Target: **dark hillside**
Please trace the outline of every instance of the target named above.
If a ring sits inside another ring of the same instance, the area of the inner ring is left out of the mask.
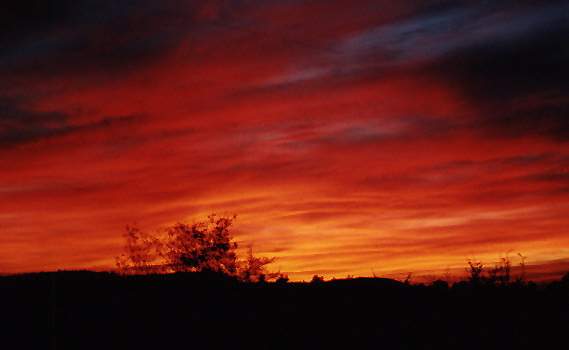
[[[61,272],[24,275],[0,278],[0,288],[4,339],[16,342],[14,349],[48,349],[50,343],[52,349],[322,349],[330,348],[371,349],[569,349],[569,287],[567,283],[558,282],[547,285],[523,285],[474,287],[463,282],[447,289],[442,283],[432,286],[414,286],[387,279],[353,279],[314,283],[260,284],[243,283],[215,275],[187,274],[120,277],[114,274],[85,272]]]

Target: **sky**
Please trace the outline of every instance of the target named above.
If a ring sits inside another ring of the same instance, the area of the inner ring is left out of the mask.
[[[0,13],[0,248],[0,273],[82,268],[113,269],[115,256],[121,253],[125,226],[132,223],[149,232],[174,223],[203,219],[208,213],[238,214],[234,235],[241,247],[252,246],[256,254],[278,258],[271,267],[301,281],[315,274],[332,277],[383,275],[434,274],[463,270],[469,258],[491,263],[507,255],[517,264],[517,253],[523,253],[538,278],[558,275],[569,268],[569,4],[565,1],[473,1],[265,0],[261,1],[131,0],[8,0]]]

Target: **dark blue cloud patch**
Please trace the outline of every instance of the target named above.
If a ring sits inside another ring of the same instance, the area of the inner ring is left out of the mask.
[[[5,147],[27,142],[52,135],[66,128],[68,115],[64,113],[52,111],[48,112],[40,111],[35,111],[25,107],[22,103],[15,99],[0,99],[0,145]]]
[[[569,48],[566,44],[566,39],[569,35],[569,14],[565,21],[552,21],[521,37],[513,37],[506,41],[489,41],[451,53],[437,62],[437,70],[474,99],[481,98],[485,100],[502,101],[506,98],[514,98],[522,95],[548,92],[556,94],[566,92],[569,87],[569,67],[567,63],[569,59]]]
[[[544,6],[532,6],[523,3],[503,2],[498,4],[457,2],[436,6],[431,6],[424,9],[419,9],[411,15],[391,20],[348,37],[340,43],[337,49],[339,53],[359,62],[373,61],[390,65],[424,61],[480,45],[507,43],[511,40],[522,37],[538,28],[551,25],[551,22],[562,21],[566,16],[563,10],[567,6],[557,3],[548,4]]]
[[[38,76],[51,76],[65,74],[87,74],[116,73],[149,64],[163,56],[170,50],[180,45],[185,37],[201,23],[200,12],[206,2],[202,1],[120,1],[105,0],[101,1],[88,0],[55,2],[34,0],[11,1],[0,16],[0,20],[5,28],[0,35],[0,72],[4,74]]]
[[[499,103],[491,104],[483,109],[484,115],[480,117],[473,126],[488,135],[499,137],[515,138],[526,136],[536,136],[548,138],[557,141],[562,142],[569,141],[569,101],[564,101],[553,104],[544,102],[535,107],[515,109],[506,102],[500,106]]]
[[[0,100],[0,145],[4,149],[42,140],[71,134],[78,132],[92,131],[111,128],[119,124],[123,124],[133,123],[139,116],[109,116],[96,121],[84,124],[75,124],[71,123],[71,116],[67,113],[56,111],[38,111],[26,106],[26,102],[16,99],[8,99],[4,98]]]
[[[499,44],[488,43],[487,45],[470,48],[450,55],[440,62],[435,70],[468,100],[473,110],[477,110],[478,117],[473,126],[489,135],[505,137],[517,137],[533,135],[545,137],[560,141],[569,141],[569,102],[567,98],[569,91],[569,48],[564,42],[569,36],[569,22],[565,23],[554,23],[522,38]]]
[[[485,18],[478,21],[494,25],[478,26],[476,40],[466,40],[475,34],[458,36],[466,41],[418,69],[441,79],[453,89],[461,94],[475,115],[475,119],[466,125],[470,128],[492,137],[515,138],[529,136],[543,137],[557,141],[569,141],[569,101],[566,97],[569,91],[569,47],[566,43],[569,33],[569,5],[565,2],[533,3],[527,2],[521,9],[513,6],[509,8],[501,7],[493,12],[485,14]],[[500,19],[490,21],[489,18]]]

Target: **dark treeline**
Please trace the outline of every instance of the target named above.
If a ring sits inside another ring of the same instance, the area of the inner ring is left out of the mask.
[[[428,285],[414,285],[383,278],[361,278],[327,281],[316,279],[312,283],[248,282],[214,273],[183,273],[156,275],[123,275],[89,272],[56,272],[0,277],[2,320],[3,343],[16,342],[11,348],[26,349],[324,349],[332,348],[373,349],[569,349],[569,277],[545,284],[525,283],[481,283],[470,280],[449,285],[441,281]]]

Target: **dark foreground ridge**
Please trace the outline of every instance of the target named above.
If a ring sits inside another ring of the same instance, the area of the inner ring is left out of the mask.
[[[26,349],[329,349],[333,348],[364,349],[569,349],[569,280],[540,285],[522,283],[505,286],[474,285],[464,282],[449,287],[441,281],[430,286],[409,285],[388,279],[362,278],[311,283],[244,283],[217,275],[199,274],[184,274],[123,277],[108,273],[80,272],[59,272],[0,277],[3,348]]]

